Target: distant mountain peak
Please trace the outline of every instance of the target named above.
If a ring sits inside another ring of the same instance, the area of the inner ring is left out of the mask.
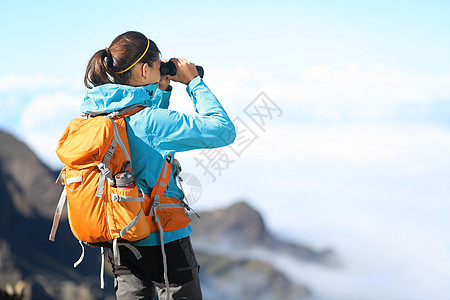
[[[201,213],[201,220],[194,220],[194,227],[201,226],[201,230],[215,239],[223,239],[228,236],[232,236],[232,243],[237,245],[262,244],[270,242],[271,237],[265,225],[262,217],[258,211],[257,211],[247,203],[243,201],[240,201],[224,209],[219,209],[212,212],[205,212]]]
[[[54,184],[54,174],[49,168],[39,161],[38,157],[34,154],[28,146],[7,132],[0,130],[0,193],[3,198],[0,204],[0,210],[9,205],[8,201],[12,203],[18,213],[26,217],[42,216],[49,219],[53,217],[54,211],[61,189]]]
[[[226,208],[217,209],[213,211],[200,213],[201,219],[196,219],[191,223],[194,229],[192,236],[205,251],[213,250],[215,248],[227,248],[236,250],[243,249],[257,248],[288,255],[301,260],[322,264],[331,267],[338,267],[341,265],[333,250],[327,249],[317,251],[307,246],[285,241],[279,238],[268,230],[260,213],[246,202],[240,201],[234,203]]]

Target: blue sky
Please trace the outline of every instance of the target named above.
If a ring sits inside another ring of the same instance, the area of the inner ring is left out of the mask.
[[[178,154],[185,170],[197,176],[202,183],[203,193],[196,206],[200,209],[226,205],[237,199],[246,199],[259,208],[273,230],[287,238],[308,243],[320,249],[329,245],[341,255],[346,268],[339,274],[304,266],[289,271],[316,289],[323,299],[450,299],[450,238],[448,233],[450,144],[450,1],[287,1],[167,2],[135,1],[131,4],[118,1],[79,1],[70,3],[47,1],[3,1],[0,5],[2,46],[0,50],[0,127],[12,132],[30,145],[46,163],[55,168],[60,167],[53,149],[67,122],[79,114],[78,108],[84,95],[83,78],[87,61],[96,51],[109,45],[114,37],[128,30],[139,30],[157,43],[164,58],[184,57],[205,67],[205,81],[233,117],[240,117],[259,137],[214,183],[196,165],[194,160],[202,155],[200,151]],[[245,115],[245,108],[263,91],[282,111],[282,115],[270,120],[262,131]],[[175,84],[171,104],[173,109],[194,113],[182,85]]]
[[[450,51],[448,38],[450,24],[448,13],[450,4],[445,1],[302,1],[258,1],[257,5],[251,1],[204,2],[195,1],[188,5],[178,2],[133,1],[133,5],[125,5],[119,1],[80,1],[67,3],[22,1],[5,1],[0,4],[2,12],[2,35],[8,46],[2,48],[2,55],[13,56],[1,64],[9,68],[2,68],[1,74],[8,72],[17,64],[32,64],[36,69],[50,71],[61,68],[70,68],[79,71],[78,64],[85,61],[92,51],[105,46],[119,33],[132,29],[142,31],[158,42],[164,53],[171,54],[170,50],[181,47],[187,55],[191,56],[213,47],[214,53],[221,54],[220,61],[213,55],[206,55],[206,59],[227,65],[240,57],[252,66],[261,66],[261,58],[271,65],[284,61],[291,61],[296,67],[317,63],[345,64],[349,59],[371,64],[385,62],[420,70],[444,71],[450,66],[445,54]],[[65,61],[63,65],[49,61]],[[73,53],[79,53],[76,57],[67,57]],[[307,59],[298,59],[307,54]]]

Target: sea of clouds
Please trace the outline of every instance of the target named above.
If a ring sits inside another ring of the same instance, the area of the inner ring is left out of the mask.
[[[332,247],[344,262],[344,269],[336,271],[299,263],[293,263],[281,257],[274,262],[294,279],[308,284],[316,291],[318,299],[450,299],[450,245],[448,212],[450,208],[448,183],[450,160],[450,74],[406,72],[390,67],[366,67],[354,63],[340,68],[323,65],[315,65],[302,69],[286,78],[263,70],[252,70],[240,65],[220,70],[207,70],[205,81],[227,109],[232,119],[239,117],[259,136],[240,155],[231,157],[232,162],[213,180],[194,160],[202,156],[201,150],[177,154],[185,170],[196,176],[202,184],[202,197],[194,206],[200,210],[223,206],[240,199],[246,199],[263,214],[271,230],[286,239],[307,243],[318,249]],[[11,75],[0,78],[0,127],[14,134],[29,145],[45,163],[55,169],[61,166],[54,152],[58,140],[69,120],[78,116],[85,89],[70,79],[54,77],[41,73],[26,77]],[[245,111],[262,91],[282,110],[266,118],[265,128],[258,127]],[[188,113],[195,113],[182,85],[175,84],[170,107]],[[222,153],[233,154],[227,147]]]

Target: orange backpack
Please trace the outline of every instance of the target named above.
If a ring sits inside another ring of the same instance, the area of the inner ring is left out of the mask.
[[[146,197],[136,184],[132,184],[127,187],[116,187],[116,177],[123,173],[132,174],[130,155],[124,117],[134,114],[146,106],[136,105],[107,115],[72,119],[59,141],[56,152],[59,158],[65,165],[58,178],[57,183],[65,186],[61,195],[55,214],[49,240],[54,241],[59,221],[66,199],[68,204],[68,218],[73,235],[81,242],[96,245],[111,245],[116,259],[120,262],[118,247],[119,242],[130,242],[140,240],[150,235],[149,223],[144,216],[143,205]],[[81,258],[74,266],[81,262]]]
[[[57,206],[49,239],[54,241],[62,211],[67,200],[69,223],[73,234],[79,241],[83,251],[79,260],[73,266],[78,266],[84,258],[84,244],[102,247],[102,274],[104,267],[104,247],[112,247],[115,264],[120,265],[119,245],[128,247],[135,255],[138,260],[142,257],[138,250],[129,243],[148,237],[152,231],[160,233],[162,253],[164,258],[164,230],[172,230],[185,227],[191,221],[184,209],[191,209],[181,200],[163,196],[170,178],[172,163],[177,167],[176,177],[181,169],[177,160],[170,155],[166,159],[156,185],[153,187],[151,195],[145,195],[134,182],[126,128],[125,118],[143,109],[146,105],[134,105],[106,115],[90,116],[74,119],[70,122],[58,143],[56,151],[59,158],[65,165],[57,179],[57,183],[65,186],[62,193]],[[119,185],[119,181],[124,178],[124,173],[132,183],[124,187]],[[168,284],[166,263],[164,263],[164,272],[166,284]],[[101,287],[103,288],[103,275],[101,275]],[[172,221],[166,224],[167,219]]]

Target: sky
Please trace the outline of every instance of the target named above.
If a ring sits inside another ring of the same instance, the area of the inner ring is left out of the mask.
[[[77,117],[84,94],[83,78],[87,62],[97,50],[107,47],[116,36],[128,30],[140,31],[156,42],[164,58],[183,57],[204,67],[206,83],[225,107],[241,133],[234,145],[209,153],[199,150],[178,154],[185,173],[199,180],[187,189],[202,187],[194,208],[199,210],[225,206],[244,199],[261,211],[271,230],[286,239],[308,244],[319,250],[328,247],[335,249],[345,267],[337,272],[306,265],[295,266],[281,259],[276,263],[294,279],[313,286],[319,299],[450,299],[449,175],[450,157],[450,2],[444,1],[191,1],[134,1],[130,4],[118,1],[74,1],[70,2],[36,1],[1,1],[0,6],[0,32],[2,37],[0,79],[0,129],[9,131],[28,144],[46,164],[56,169],[61,166],[53,150],[69,119]],[[170,108],[189,113],[195,113],[184,86],[174,82]],[[202,168],[199,162],[213,156],[217,158],[208,168]]]

